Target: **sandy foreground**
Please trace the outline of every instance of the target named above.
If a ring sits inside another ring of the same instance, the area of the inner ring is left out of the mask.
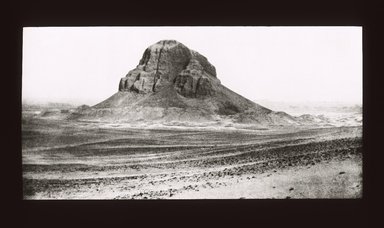
[[[216,188],[203,188],[193,191],[187,191],[176,195],[171,198],[182,199],[239,199],[285,198],[358,198],[362,197],[362,165],[360,160],[356,159],[326,162],[310,166],[298,167],[255,175],[247,175],[235,180],[228,180],[228,186],[220,186]]]
[[[24,199],[224,199],[301,198],[362,198],[362,152],[361,127],[335,127],[331,128],[294,130],[273,132],[265,131],[252,131],[164,130],[118,129],[71,125],[63,127],[62,123],[46,122],[24,124],[23,135],[23,185]]]
[[[362,198],[362,162],[360,157],[352,157],[346,160],[335,160],[318,163],[314,165],[302,166],[271,170],[265,173],[240,175],[221,177],[206,175],[201,175],[197,180],[193,177],[197,175],[194,171],[190,173],[186,172],[177,174],[173,173],[154,175],[146,175],[137,186],[142,186],[139,188],[130,187],[125,180],[111,185],[102,185],[92,184],[86,187],[73,188],[53,193],[48,191],[40,192],[30,199],[119,199],[263,199],[316,198]]]

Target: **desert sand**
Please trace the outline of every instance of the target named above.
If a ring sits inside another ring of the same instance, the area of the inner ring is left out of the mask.
[[[335,127],[311,129],[290,129],[261,130],[183,128],[168,128],[164,126],[152,129],[126,127],[119,125],[103,125],[99,123],[85,123],[35,119],[31,119],[23,124],[23,186],[25,199],[211,199],[310,198],[362,198],[362,150],[361,127]]]

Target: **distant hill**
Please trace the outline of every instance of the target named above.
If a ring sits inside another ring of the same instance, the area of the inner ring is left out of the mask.
[[[274,110],[284,111],[292,115],[313,114],[346,113],[362,113],[362,105],[360,104],[349,102],[284,102],[280,101],[260,100],[254,100],[258,103],[264,105],[264,106]]]
[[[333,126],[361,126],[363,122],[362,110],[362,106],[358,104],[354,103],[340,102],[282,102],[262,100],[258,100],[258,102],[264,105],[269,108],[276,110],[280,110],[288,113],[293,116],[299,122],[303,125]]]
[[[78,109],[71,117],[72,119],[126,122],[145,121],[166,122],[179,121],[194,122],[217,121],[229,121],[235,123],[251,123],[261,125],[299,125],[299,121],[286,113],[282,112],[275,112],[270,109],[257,104],[222,85],[216,74],[216,70],[206,57],[195,51],[191,50],[181,43],[174,40],[162,40],[150,46],[144,51],[143,55],[136,68],[128,72],[126,76],[121,79],[118,85],[118,91],[109,98],[90,108]]]
[[[74,105],[66,103],[52,102],[42,103],[38,103],[23,101],[22,103],[22,107],[23,111],[31,110],[35,110],[52,109],[60,109],[58,110],[65,109],[71,109],[77,107]]]

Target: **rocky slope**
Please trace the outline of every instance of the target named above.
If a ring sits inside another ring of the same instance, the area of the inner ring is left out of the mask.
[[[117,93],[104,101],[90,108],[78,110],[71,118],[92,120],[126,122],[135,122],[139,121],[150,122],[204,122],[208,121],[242,123],[251,123],[259,125],[299,125],[299,121],[284,112],[274,112],[245,98],[222,85],[216,74],[216,69],[204,56],[195,51],[191,50],[181,43],[174,40],[162,40],[146,49],[137,67],[129,72],[120,80]]]

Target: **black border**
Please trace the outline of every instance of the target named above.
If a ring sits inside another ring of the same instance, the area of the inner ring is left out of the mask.
[[[7,127],[5,137],[10,147],[2,153],[10,152],[5,157],[7,171],[2,174],[6,176],[6,200],[11,200],[7,213],[12,213],[11,220],[13,226],[34,227],[49,226],[78,227],[123,225],[128,226],[148,224],[157,225],[169,225],[175,222],[177,226],[192,225],[243,225],[244,221],[254,226],[269,225],[338,226],[366,226],[375,220],[379,215],[380,210],[375,208],[381,198],[378,186],[374,187],[380,177],[378,173],[380,150],[378,145],[380,134],[379,130],[380,116],[379,107],[380,75],[379,70],[382,59],[377,51],[384,39],[380,19],[384,12],[383,8],[374,2],[354,1],[262,1],[203,2],[193,1],[120,2],[110,1],[26,1],[20,0],[6,3],[9,8],[10,32],[13,36],[7,46],[11,47],[10,58],[14,61],[10,72],[4,76],[6,80],[3,98],[8,102],[11,112],[4,119]],[[213,26],[363,26],[363,146],[364,150],[363,199],[355,200],[235,200],[137,201],[22,201],[21,138],[21,93],[22,27],[35,26]]]

